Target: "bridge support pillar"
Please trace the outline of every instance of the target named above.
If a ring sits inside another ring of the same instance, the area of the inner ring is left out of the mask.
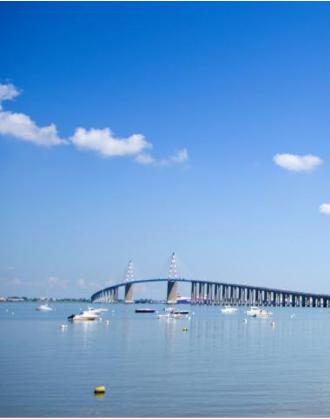
[[[292,307],[295,307],[296,305],[296,295],[293,294],[292,297]]]
[[[249,306],[251,305],[252,292],[250,288],[246,288],[246,305]]]
[[[206,298],[206,303],[209,304],[211,303],[212,295],[211,296],[212,290],[212,285],[209,283],[207,283]]]
[[[167,304],[175,304],[177,299],[177,282],[175,281],[168,281],[167,290]]]
[[[197,290],[198,284],[196,282],[192,282],[191,285],[191,302],[192,304],[196,304],[198,300],[198,288]]]
[[[118,301],[118,287],[116,287],[115,289],[114,287],[113,294],[113,302],[117,303]]]
[[[195,301],[195,283],[193,282],[191,282],[191,303],[192,305]]]
[[[200,297],[200,304],[204,304],[205,302],[205,285],[204,283],[200,283],[199,291]]]
[[[125,302],[126,304],[130,304],[134,302],[133,297],[133,284],[129,284],[125,285]]]

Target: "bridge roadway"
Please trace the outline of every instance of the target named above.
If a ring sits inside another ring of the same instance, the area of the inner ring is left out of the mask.
[[[133,303],[133,288],[135,284],[144,283],[167,282],[167,296],[166,300],[168,304],[176,303],[177,293],[177,284],[180,282],[191,283],[191,304],[217,304],[271,306],[313,307],[330,307],[330,295],[295,291],[248,285],[209,281],[181,278],[156,278],[152,279],[142,279],[122,282],[103,289],[91,295],[91,302],[99,302],[114,303],[118,301],[118,291],[121,286],[125,291],[125,303]]]

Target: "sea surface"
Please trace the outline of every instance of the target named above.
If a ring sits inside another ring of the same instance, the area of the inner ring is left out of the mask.
[[[179,305],[192,311],[191,320],[158,320],[154,314],[137,314],[133,311],[146,305],[108,304],[102,321],[76,324],[67,322],[66,317],[88,307],[81,303],[56,303],[52,312],[37,312],[35,303],[2,303],[0,309],[0,417],[219,417],[291,417],[330,416],[330,309],[306,308],[272,308],[273,319],[249,318],[246,324],[246,308],[242,307],[233,315],[223,315],[218,306],[201,306]],[[94,387],[105,384],[107,390],[104,397],[95,397]],[[163,312],[163,305],[147,305]],[[61,324],[68,324],[67,329],[60,329]]]

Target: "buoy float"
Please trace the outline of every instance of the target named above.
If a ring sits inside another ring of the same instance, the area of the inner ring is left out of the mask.
[[[274,327],[275,327],[275,321],[272,321],[271,326]]]
[[[95,386],[94,393],[97,394],[104,394],[106,391],[106,387],[104,386],[97,386],[96,388]]]
[[[108,325],[110,324],[110,320],[106,320],[105,324],[106,322],[106,325]]]
[[[188,330],[187,326],[186,328],[185,326],[182,330],[183,332],[187,332]]]

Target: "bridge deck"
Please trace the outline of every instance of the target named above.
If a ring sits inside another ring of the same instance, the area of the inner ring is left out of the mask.
[[[118,288],[123,287],[127,288],[132,286],[135,284],[147,283],[162,282],[183,282],[200,285],[198,287],[208,288],[212,287],[215,289],[220,286],[232,289],[242,289],[250,291],[278,294],[285,296],[297,297],[301,298],[305,297],[326,300],[330,300],[330,295],[328,294],[312,293],[308,292],[294,291],[285,289],[281,289],[243,284],[238,284],[222,282],[193,279],[181,278],[170,279],[166,278],[153,278],[149,279],[140,279],[118,283],[103,289],[93,294],[91,298],[92,302],[103,294],[110,293],[114,293],[118,295]]]

